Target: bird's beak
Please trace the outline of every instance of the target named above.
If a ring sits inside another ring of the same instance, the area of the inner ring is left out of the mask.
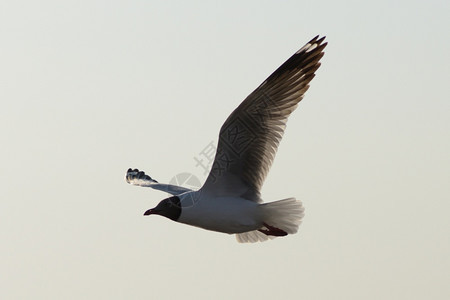
[[[155,209],[151,209],[147,210],[144,214],[144,216],[151,215],[152,214],[156,214],[157,213]]]

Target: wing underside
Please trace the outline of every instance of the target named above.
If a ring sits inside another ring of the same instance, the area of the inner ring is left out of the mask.
[[[315,72],[320,66],[320,59],[324,54],[323,50],[327,43],[323,43],[324,39],[317,36],[309,42],[292,56],[272,74],[236,108],[221,127],[216,155],[209,175],[202,189],[217,195],[239,195],[255,201],[260,201],[259,192],[275,157],[276,152],[284,132],[289,115],[294,111],[308,89],[310,81],[314,78]]]

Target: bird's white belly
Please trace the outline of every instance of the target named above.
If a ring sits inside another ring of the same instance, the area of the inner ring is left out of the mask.
[[[245,199],[233,197],[222,197],[218,198],[202,198],[190,205],[182,206],[182,211],[178,222],[200,227],[205,229],[227,233],[240,233],[255,230],[261,228],[263,223],[258,203]]]

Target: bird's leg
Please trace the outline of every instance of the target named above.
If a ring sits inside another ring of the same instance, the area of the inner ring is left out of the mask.
[[[259,229],[257,230],[267,235],[278,236],[286,236],[288,233],[284,231],[283,230],[269,225],[265,223],[263,223],[264,227],[268,228],[266,229]]]

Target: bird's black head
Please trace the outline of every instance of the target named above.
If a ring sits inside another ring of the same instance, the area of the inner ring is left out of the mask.
[[[181,214],[181,206],[179,197],[175,196],[172,197],[168,198],[167,198],[161,201],[155,208],[147,210],[144,214],[145,215],[149,215],[154,214],[163,216],[168,218],[174,221],[177,221]]]

